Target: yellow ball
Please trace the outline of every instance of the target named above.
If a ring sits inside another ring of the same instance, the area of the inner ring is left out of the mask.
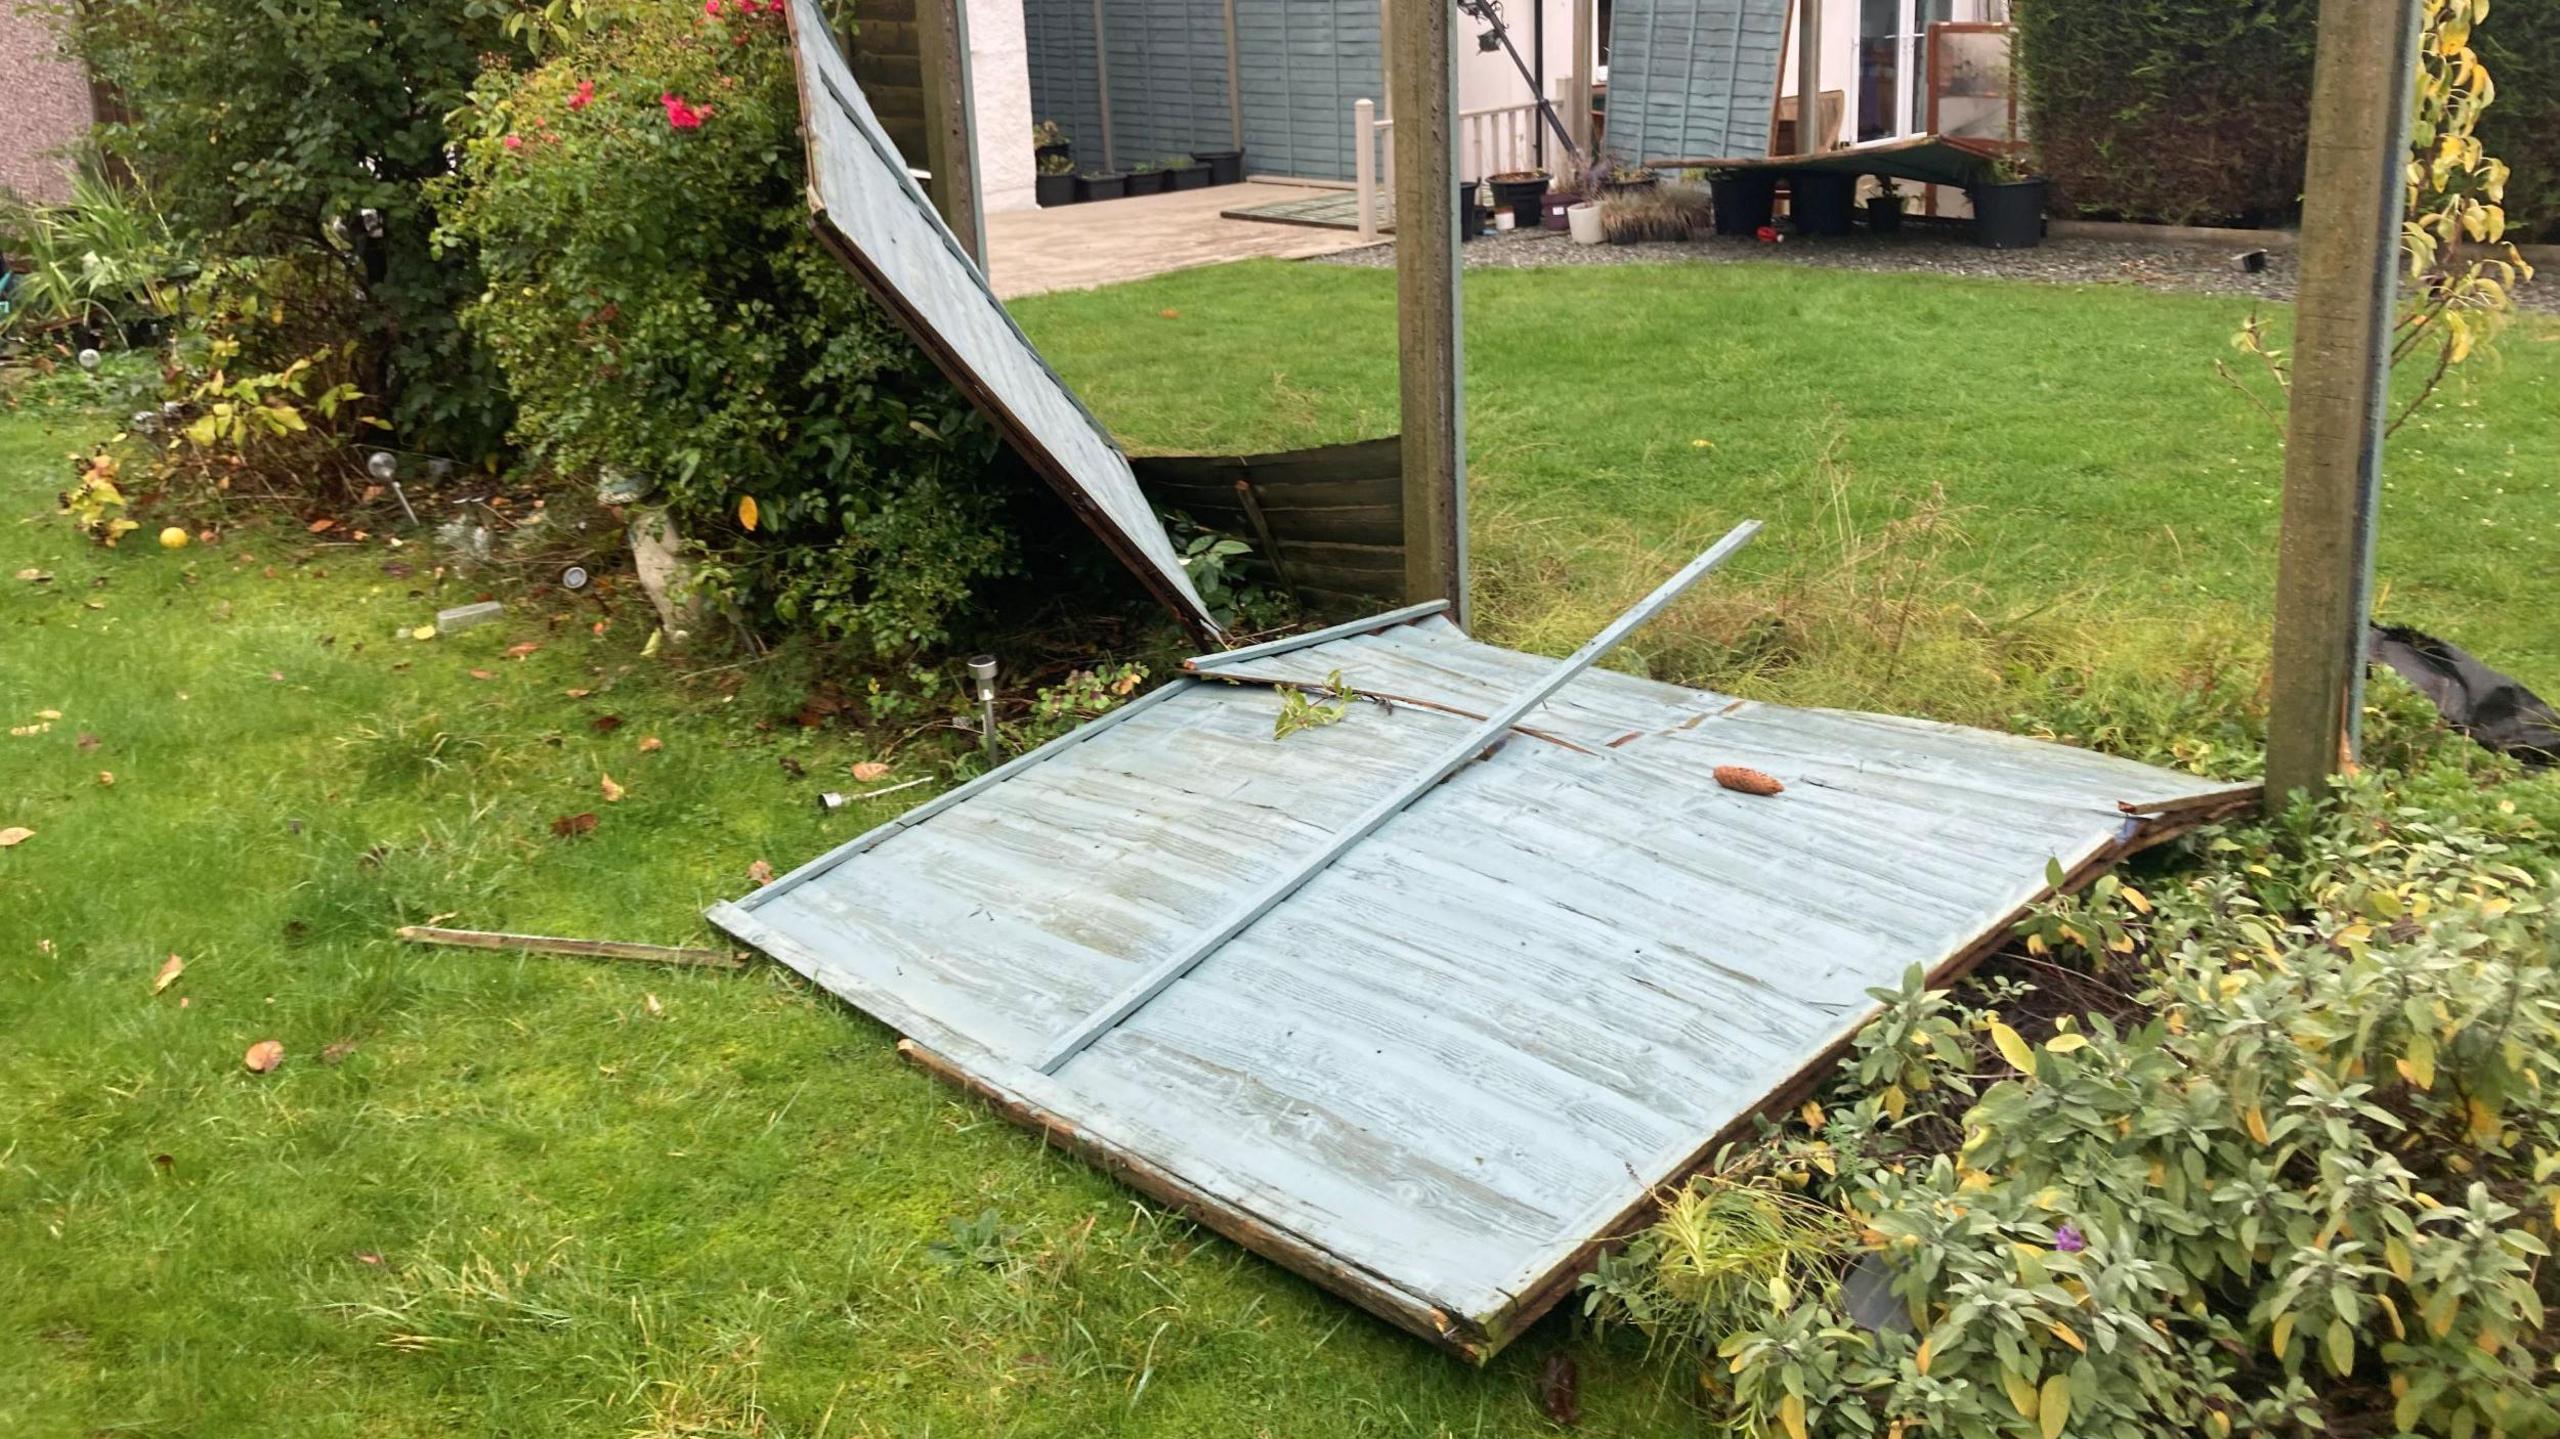
[[[184,548],[189,542],[189,534],[182,528],[173,526],[164,529],[158,537],[159,543],[164,549],[175,550]]]

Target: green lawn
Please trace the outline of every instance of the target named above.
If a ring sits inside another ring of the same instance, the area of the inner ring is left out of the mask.
[[[2245,302],[2137,290],[1879,276],[1760,263],[1477,272],[1468,275],[1469,427],[1479,552],[1500,567],[1525,532],[1568,559],[1565,587],[1601,581],[1638,544],[1707,539],[1745,515],[1773,523],[1735,573],[1742,581],[1830,551],[1818,464],[1829,456],[1862,529],[1908,514],[1941,486],[1967,541],[1946,560],[2006,611],[2067,604],[2088,615],[2189,624],[2200,603],[2257,625],[2272,589],[2281,471],[2279,436],[2212,368],[2249,309]],[[1154,452],[1296,447],[1395,431],[1394,277],[1385,272],[1259,262],[1020,302],[1016,311],[1052,361],[1132,447]],[[2387,616],[2451,637],[2551,692],[2560,685],[2560,322],[2520,320],[2501,351],[2401,432],[2392,449],[2379,566]]]
[[[518,596],[504,625],[426,642],[404,632],[476,592],[417,549],[324,547],[287,521],[181,551],[90,548],[47,514],[79,426],[0,414],[0,716],[0,821],[36,831],[0,862],[0,1434],[1498,1435],[1543,1433],[1534,1376],[1556,1350],[1580,1358],[1586,1433],[1689,1432],[1682,1379],[1551,1319],[1484,1372],[1470,1371],[1132,1197],[898,1064],[887,1033],[766,967],[735,976],[399,947],[387,931],[451,911],[457,924],[667,942],[698,938],[701,906],[742,889],[754,860],[786,867],[931,791],[822,819],[807,798],[881,741],[788,725],[806,687],[780,665],[706,676],[641,658],[645,606]],[[2239,312],[2223,302],[1751,268],[1491,274],[1474,279],[1475,453],[1489,564],[1589,554],[1540,581],[1561,595],[1747,512],[1779,522],[1752,562],[1763,578],[1820,553],[1815,457],[1834,447],[1864,520],[1901,514],[1942,483],[1973,542],[1948,556],[1999,602],[2175,623],[2197,603],[2245,616],[2267,589],[2275,446],[2207,370]],[[1154,449],[1307,444],[1393,428],[1389,280],[1364,272],[1253,265],[1025,305],[1026,321],[1109,420]],[[2560,691],[2552,535],[2560,330],[2518,330],[2501,370],[2409,436],[2386,522],[2392,613],[2441,629]],[[953,1222],[993,1209],[1007,1235],[999,1263],[951,1266],[931,1250]],[[273,1037],[289,1057],[271,1076],[246,1074],[241,1052]],[[911,745],[892,778],[949,777]],[[553,819],[597,812],[592,836],[555,839]],[[185,973],[157,997],[152,976],[175,953]]]

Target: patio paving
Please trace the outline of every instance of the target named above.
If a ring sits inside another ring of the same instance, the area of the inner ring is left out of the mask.
[[[1229,219],[1350,231],[1357,231],[1358,207],[1356,192],[1337,190],[1325,190],[1262,203],[1240,204],[1223,212]],[[1381,196],[1377,223],[1382,233],[1393,230],[1392,196]]]
[[[1011,299],[1059,290],[1089,288],[1195,267],[1257,257],[1300,259],[1358,247],[1356,232],[1303,225],[1271,224],[1228,218],[1226,212],[1250,205],[1302,203],[1335,195],[1349,203],[1349,193],[1306,187],[1252,183],[1039,210],[998,213],[987,218],[990,283],[1000,298]]]

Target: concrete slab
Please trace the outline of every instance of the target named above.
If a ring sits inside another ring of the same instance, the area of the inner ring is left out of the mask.
[[[1251,258],[1306,258],[1358,247],[1355,233],[1297,225],[1261,223],[1225,218],[1221,212],[1244,205],[1318,200],[1346,193],[1310,187],[1245,184],[988,216],[989,279],[1000,298],[1009,299],[1059,290],[1089,288],[1200,266]]]

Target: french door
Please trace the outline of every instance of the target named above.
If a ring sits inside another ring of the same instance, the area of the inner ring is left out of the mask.
[[[1857,139],[1862,142],[1891,139],[1924,133],[1927,125],[1928,26],[1956,18],[1957,0],[1861,0],[1858,54]]]

